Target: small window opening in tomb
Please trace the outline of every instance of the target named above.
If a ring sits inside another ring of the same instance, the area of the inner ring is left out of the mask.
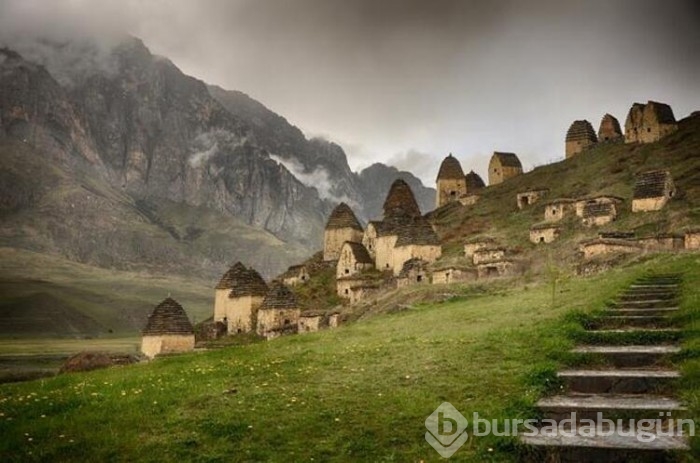
[[[540,243],[544,243],[545,242],[545,238],[544,237],[540,237],[539,240]]]
[[[285,325],[289,325],[291,323],[289,319],[285,319],[284,322]]]
[[[372,250],[372,246],[371,243],[368,247],[369,250]]]
[[[554,215],[556,215],[557,211],[557,210],[553,208],[551,213]]]
[[[386,267],[387,268],[391,267],[390,266],[387,262]]]
[[[309,332],[310,331],[310,327],[308,326],[306,326],[305,329],[305,331]]]
[[[448,281],[450,277],[450,272],[446,272],[445,276]]]
[[[529,204],[529,198],[526,196],[525,196],[521,198],[521,204],[525,206]]]
[[[346,268],[344,273],[347,274],[351,273],[350,272],[350,270]]]
[[[348,294],[349,292],[348,288],[347,290],[346,288],[344,291],[345,294]]]
[[[647,132],[650,133],[651,132],[651,128],[649,128],[651,127],[647,128]]]
[[[609,139],[608,135],[607,137],[606,135],[604,138],[605,141],[608,141]]]
[[[416,277],[417,282],[421,282],[423,278],[423,276],[421,275],[417,275],[417,279]]]
[[[449,195],[453,197],[456,196],[456,191],[452,191],[449,193],[451,194]]]
[[[578,146],[579,145],[581,144],[581,141],[578,141],[576,142]]]
[[[302,281],[305,281],[306,280],[306,276],[304,275],[302,275],[301,278]]]
[[[238,334],[242,333],[242,329],[240,328],[238,328],[237,331]]]
[[[493,266],[490,266],[486,268],[487,272],[487,275],[492,276],[492,275],[496,275],[498,274],[498,270],[497,267]]]

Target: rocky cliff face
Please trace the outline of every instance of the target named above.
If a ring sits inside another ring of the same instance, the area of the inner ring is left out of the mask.
[[[201,268],[213,273],[244,254],[268,276],[320,246],[325,219],[336,202],[344,199],[354,205],[363,219],[373,215],[384,194],[373,179],[371,187],[350,169],[340,146],[323,140],[307,140],[296,127],[244,94],[209,86],[183,73],[167,59],[152,55],[140,40],[129,38],[106,52],[87,45],[70,61],[62,57],[66,44],[43,44],[51,53],[35,54],[28,50],[31,61],[8,49],[0,50],[0,144],[2,148],[3,183],[1,209],[4,220],[0,237],[5,245],[56,251],[80,261],[112,266],[156,265],[191,271]],[[246,231],[226,236],[220,232],[233,229]]]

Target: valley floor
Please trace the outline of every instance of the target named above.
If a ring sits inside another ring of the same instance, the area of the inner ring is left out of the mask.
[[[441,303],[417,304],[394,314],[381,314],[332,330],[281,338],[272,341],[158,359],[153,362],[18,384],[0,384],[0,456],[6,461],[443,461],[425,439],[425,420],[442,402],[450,402],[470,420],[474,412],[487,419],[532,418],[535,401],[549,390],[558,364],[557,358],[575,343],[568,335],[576,318],[571,311],[588,312],[600,309],[635,278],[654,272],[682,272],[685,278],[681,306],[688,317],[684,343],[686,353],[682,366],[685,376],[683,396],[694,419],[700,409],[700,364],[694,311],[700,301],[700,255],[684,254],[646,258],[597,276],[559,282],[554,293],[551,281],[514,280],[508,287],[501,281],[485,286],[480,295],[458,296]],[[472,437],[452,456],[451,461],[514,461],[521,450],[513,437]],[[700,444],[691,442],[697,456]]]

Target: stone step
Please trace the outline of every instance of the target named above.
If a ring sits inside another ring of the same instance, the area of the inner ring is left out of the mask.
[[[665,419],[669,417],[676,418],[674,414],[688,409],[677,400],[669,397],[649,395],[627,394],[572,394],[568,395],[560,395],[542,399],[537,404],[543,413],[544,418],[559,421],[566,420],[570,423],[585,419],[597,421],[599,417],[609,420],[613,420],[622,415],[627,419],[633,418],[638,419]],[[668,412],[670,416],[664,414]]]
[[[678,290],[678,284],[673,283],[662,284],[656,283],[658,284],[652,283],[637,283],[630,285],[630,289],[639,289],[656,290],[660,289],[667,290]]]
[[[677,306],[677,301],[673,300],[665,299],[654,299],[650,300],[630,301],[616,301],[612,303],[612,306],[616,308],[660,308],[672,306]]]
[[[674,328],[625,327],[624,328],[606,329],[597,329],[587,330],[581,337],[580,342],[587,344],[608,345],[641,344],[647,345],[660,344],[668,344],[680,340],[682,333],[680,329]]]
[[[519,440],[525,445],[530,446],[532,457],[525,460],[533,462],[584,463],[624,463],[633,461],[637,463],[654,463],[671,460],[679,452],[690,449],[687,437],[681,436],[667,436],[654,433],[654,439],[640,439],[633,435],[627,436],[624,431],[615,433],[609,436],[605,435],[588,436],[583,429],[578,432],[574,432],[563,430],[555,432],[551,435],[538,434],[533,436],[521,435]]]
[[[593,322],[593,325],[601,327],[667,327],[673,323],[673,319],[667,316],[661,315],[608,315],[599,317]]]
[[[609,315],[672,315],[678,312],[679,308],[676,306],[671,307],[647,308],[616,308],[608,309],[604,312]]]
[[[616,369],[612,370],[568,370],[560,371],[557,375],[563,382],[568,392],[595,394],[607,393],[612,394],[646,394],[670,392],[674,389],[680,377],[680,372],[673,370],[647,369],[643,370],[633,370]]]
[[[633,301],[655,299],[662,299],[664,300],[673,299],[679,296],[676,292],[654,292],[632,293],[627,292],[620,295],[619,298],[622,301]]]
[[[603,345],[601,346],[595,345],[589,346],[579,346],[571,350],[572,353],[579,354],[583,354],[603,357],[610,363],[617,368],[632,368],[649,367],[659,363],[668,357],[681,351],[680,347],[675,345],[633,345],[625,346]]]

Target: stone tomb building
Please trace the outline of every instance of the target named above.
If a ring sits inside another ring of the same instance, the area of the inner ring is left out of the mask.
[[[675,194],[675,187],[670,172],[665,170],[656,170],[641,173],[637,176],[633,192],[632,211],[637,212],[657,211],[663,208],[666,204]]]
[[[619,122],[615,117],[609,114],[605,114],[601,121],[598,133],[598,141],[601,143],[614,143],[623,141],[624,139]]]
[[[634,103],[629,112],[625,124],[625,143],[651,143],[659,140],[667,135],[676,131],[678,127],[674,114],[670,106],[666,104],[652,101],[648,101],[647,104]]]
[[[522,165],[516,154],[508,152],[494,152],[489,163],[488,173],[489,179],[489,185],[495,185],[515,176],[522,174],[523,170]]]
[[[322,312],[312,311],[305,311],[300,314],[298,325],[298,333],[314,332],[320,329],[324,314]]]
[[[268,286],[258,272],[251,268],[247,268],[241,263],[237,261],[223,276],[215,288],[214,322],[221,322],[226,325],[228,334],[247,333],[254,329],[257,311],[261,305],[268,291]]]
[[[284,334],[294,334],[298,332],[299,321],[301,313],[301,309],[297,302],[295,295],[282,282],[273,282],[257,313],[257,323],[256,330],[257,334],[268,339],[272,339]]]
[[[551,222],[559,221],[574,211],[575,207],[575,202],[573,199],[565,198],[560,198],[550,202],[545,206],[544,215],[544,221]]]
[[[418,258],[412,258],[405,262],[397,278],[397,287],[402,287],[412,285],[429,283],[430,274],[428,268],[428,262]]]
[[[635,253],[641,251],[641,246],[634,242],[634,241],[622,239],[608,239],[599,238],[591,240],[585,241],[580,244],[580,251],[582,254],[584,259],[587,260],[602,255],[626,253]]]
[[[395,276],[399,274],[405,261],[414,258],[419,258],[432,263],[441,256],[441,247],[438,239],[432,227],[422,215],[410,187],[403,180],[399,179],[392,184],[384,204],[384,217],[382,221],[374,221],[370,222],[364,235],[362,242],[368,252],[375,260],[375,267],[382,271],[392,271]]]
[[[364,271],[369,270],[374,268],[374,262],[367,250],[361,243],[353,242],[345,242],[341,250],[336,269],[336,277],[339,278],[355,275]]]
[[[289,267],[287,271],[280,276],[281,279],[285,285],[290,286],[295,286],[306,283],[310,279],[310,275],[306,266],[302,264],[300,265],[294,265]]]
[[[541,224],[533,225],[530,229],[529,237],[532,243],[550,243],[556,240],[559,236],[561,232],[561,227],[557,225],[550,223],[545,223]]]
[[[576,202],[576,214],[581,217],[583,224],[588,227],[595,226],[602,226],[610,223],[617,219],[618,212],[617,207],[623,200],[615,197],[600,197]]]
[[[522,210],[523,209],[535,203],[544,197],[548,195],[550,189],[543,188],[539,189],[533,190],[517,193],[516,199],[518,208]]]
[[[152,358],[160,354],[168,354],[186,352],[194,349],[195,341],[194,329],[186,313],[181,305],[169,296],[155,308],[149,317],[145,328],[142,333],[141,351],[145,356]]]
[[[589,148],[597,143],[597,137],[591,124],[586,120],[577,120],[572,123],[567,132],[565,142],[565,154],[567,159]]]
[[[480,249],[490,247],[496,247],[496,239],[489,237],[476,237],[468,241],[464,246],[464,257],[471,260],[475,252]]]
[[[472,171],[465,175],[459,162],[456,158],[449,154],[442,162],[437,176],[436,185],[437,192],[436,197],[436,208],[442,207],[446,204],[459,201],[463,205],[467,205],[474,204],[479,197],[475,194],[480,190],[485,188],[485,184],[479,175]]]
[[[684,248],[687,250],[700,250],[700,229],[690,229],[685,232],[684,237]]]
[[[323,261],[330,261],[337,260],[339,256],[341,248],[346,241],[355,242],[361,242],[363,237],[364,231],[359,221],[350,207],[344,203],[340,203],[332,212],[325,227],[324,236],[324,244]]]
[[[445,284],[468,281],[476,279],[476,271],[472,268],[467,268],[455,265],[450,265],[433,270],[432,275],[432,284]]]
[[[459,161],[450,153],[442,162],[440,166],[436,181],[436,209],[449,203],[458,201],[460,197],[467,195],[466,179]]]

